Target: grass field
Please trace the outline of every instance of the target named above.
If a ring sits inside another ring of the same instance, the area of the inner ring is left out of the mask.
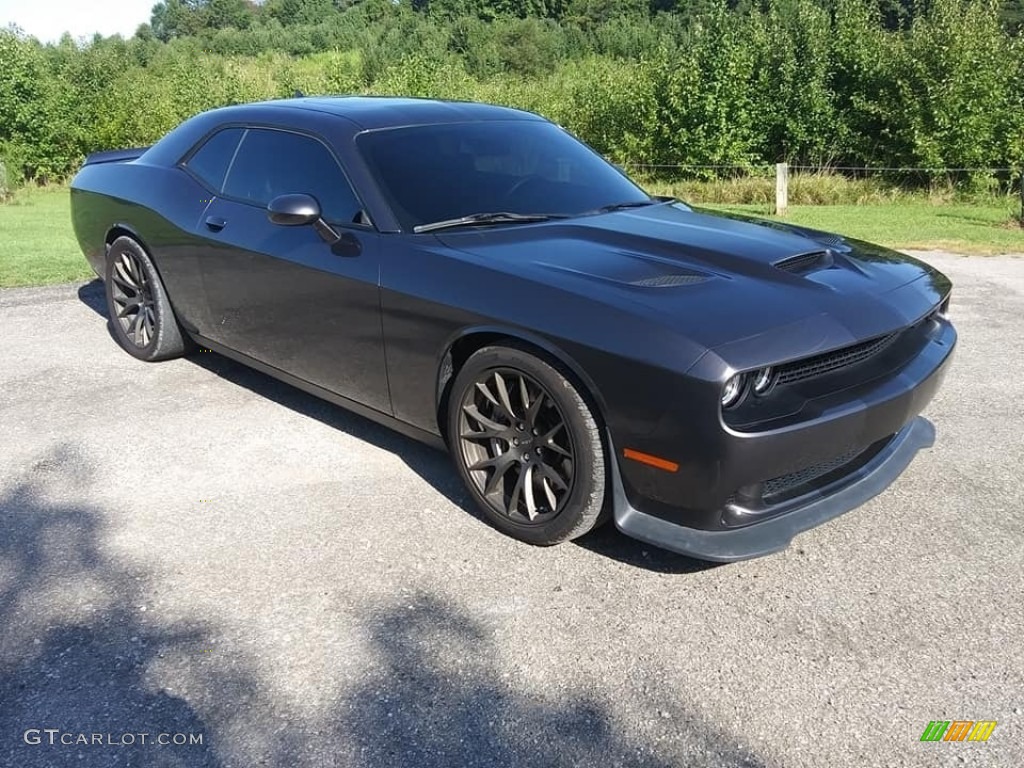
[[[969,254],[1024,253],[1024,230],[1010,223],[1015,213],[1013,200],[1007,198],[1006,203],[933,205],[926,202],[904,202],[880,204],[820,206],[793,206],[785,220],[902,249],[940,249]],[[71,227],[67,187],[22,190],[11,203],[0,204],[0,287],[67,282],[89,279],[92,273],[80,252]],[[769,214],[767,206],[745,205],[709,205],[705,207],[762,216]]]
[[[877,243],[897,249],[944,250],[966,254],[990,255],[1006,253],[1024,254],[1024,232],[1014,219],[1015,212],[1011,204],[967,205],[963,204],[933,205],[926,203],[894,203],[869,205],[804,206],[791,207],[787,215],[781,220]],[[717,205],[706,207],[751,215],[768,216],[769,208],[765,206],[728,206]]]
[[[0,287],[47,284],[83,280],[92,277],[93,273],[81,253],[72,229],[67,188],[56,187],[44,189],[26,189],[19,192],[11,203],[0,204]]]

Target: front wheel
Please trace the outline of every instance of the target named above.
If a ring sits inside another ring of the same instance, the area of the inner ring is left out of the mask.
[[[605,520],[605,455],[599,426],[590,407],[575,386],[555,368],[523,349],[495,345],[478,350],[464,363],[452,387],[448,411],[449,443],[458,472],[490,522],[505,533],[535,545],[552,545],[581,536]]]

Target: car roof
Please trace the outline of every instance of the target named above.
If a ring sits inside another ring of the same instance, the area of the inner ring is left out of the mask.
[[[504,120],[524,120],[543,121],[541,117],[532,113],[506,107],[475,102],[441,100],[422,98],[375,96],[313,96],[260,102],[248,106],[317,111],[344,117],[364,129],[461,122]]]

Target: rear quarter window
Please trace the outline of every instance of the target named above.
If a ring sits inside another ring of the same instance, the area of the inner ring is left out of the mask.
[[[218,192],[222,190],[226,174],[244,132],[244,128],[227,128],[219,131],[207,139],[189,158],[184,164],[187,169],[209,187]]]

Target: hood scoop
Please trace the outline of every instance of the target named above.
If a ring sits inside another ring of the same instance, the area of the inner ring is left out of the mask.
[[[679,264],[674,258],[623,250],[612,250],[588,249],[560,254],[559,263],[537,261],[536,263],[548,269],[585,278],[632,288],[660,290],[676,288],[698,284],[713,279],[714,275]]]
[[[822,251],[800,254],[782,259],[773,263],[773,267],[795,274],[804,274],[821,269],[830,268],[835,263],[831,251]]]

